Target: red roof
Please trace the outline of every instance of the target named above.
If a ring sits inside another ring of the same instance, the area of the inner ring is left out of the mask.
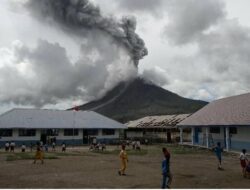
[[[248,94],[239,95],[221,99],[214,101],[210,103],[181,122],[176,126],[219,126],[224,125],[228,126],[233,125],[246,125],[250,126],[250,93],[246,93]]]

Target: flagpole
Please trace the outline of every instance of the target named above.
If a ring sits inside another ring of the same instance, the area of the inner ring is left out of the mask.
[[[75,127],[75,116],[76,110],[74,108],[73,119],[73,148],[75,144],[75,140],[74,136],[76,135],[74,133],[75,129],[74,131]]]
[[[75,127],[76,123],[76,113],[79,109],[78,106],[74,106],[73,112],[74,110],[73,115],[73,148],[75,145],[75,136],[74,138],[75,134],[75,129],[76,125]]]

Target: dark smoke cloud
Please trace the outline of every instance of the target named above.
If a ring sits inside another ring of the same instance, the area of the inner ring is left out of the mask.
[[[102,16],[100,9],[96,6],[91,3],[87,0],[29,0],[27,4],[33,14],[44,20],[50,20],[51,18],[58,23],[65,30],[70,31],[68,30],[77,31],[83,38],[86,34],[86,32],[101,31],[105,35],[110,36],[113,42],[124,48],[129,54],[134,63],[136,67],[141,59],[148,54],[148,52],[144,42],[135,32],[136,28],[136,21],[134,17],[124,17],[120,22],[111,17],[106,17]]]

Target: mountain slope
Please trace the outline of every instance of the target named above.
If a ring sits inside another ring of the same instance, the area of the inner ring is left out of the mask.
[[[180,96],[164,89],[146,81],[140,78],[136,78],[135,80],[128,82],[122,82],[108,92],[105,96],[98,100],[90,102],[81,106],[79,106],[79,110],[92,110],[114,119],[119,121],[124,122],[151,115],[179,114],[184,113],[192,113],[198,110],[208,103],[207,102],[196,100],[187,99]]]

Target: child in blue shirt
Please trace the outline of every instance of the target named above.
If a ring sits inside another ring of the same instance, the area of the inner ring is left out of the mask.
[[[164,148],[162,149],[164,156],[164,160],[162,162],[162,174],[163,176],[162,187],[160,188],[165,189],[166,187],[169,188],[169,184],[172,178],[170,172],[169,166],[170,158],[170,153],[166,150],[168,149]]]
[[[215,146],[214,151],[218,160],[218,169],[221,170],[222,170],[221,161],[222,163],[222,157],[223,147],[222,149],[221,144],[222,143],[218,142],[216,148]]]

